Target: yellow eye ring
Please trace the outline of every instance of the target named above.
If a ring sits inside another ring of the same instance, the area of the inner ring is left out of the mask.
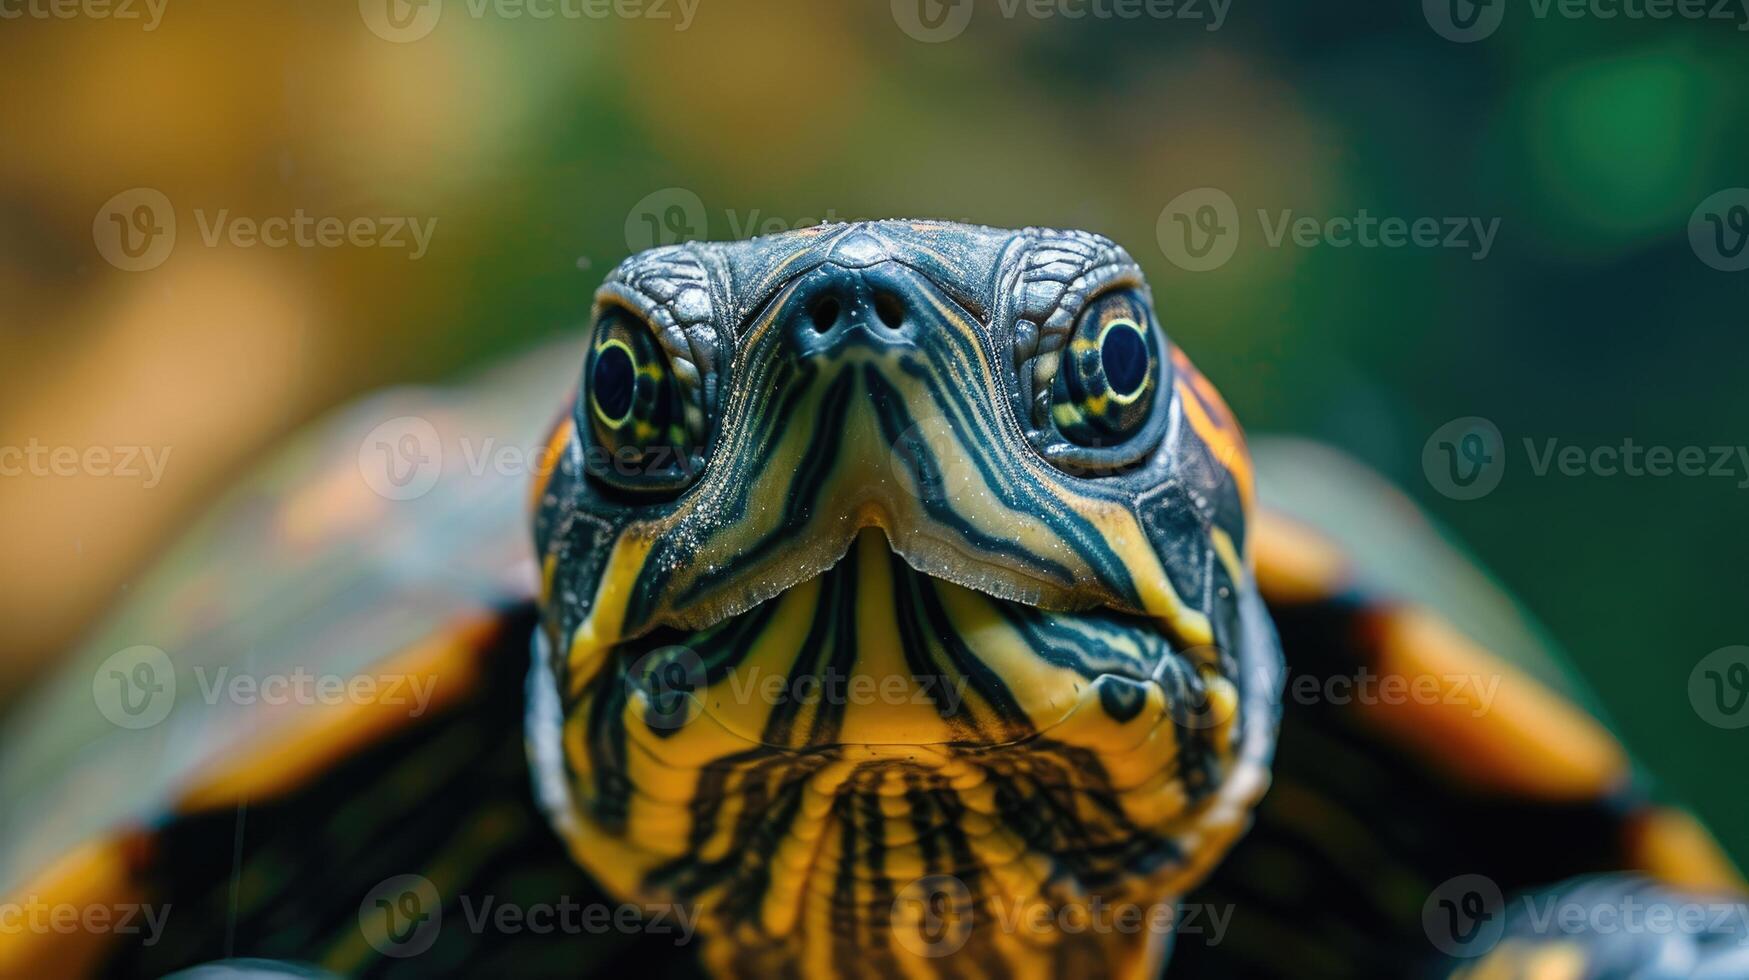
[[[1100,353],[1102,369],[1107,378],[1107,393],[1112,401],[1120,405],[1129,405],[1141,398],[1147,390],[1149,360],[1146,337],[1141,327],[1135,320],[1124,317],[1108,320],[1102,327],[1096,340],[1096,347]],[[1128,330],[1134,339],[1126,342],[1129,346],[1129,351],[1125,356],[1140,356],[1134,384],[1127,393],[1120,392],[1112,380],[1112,366],[1107,357],[1107,344],[1110,334],[1117,328]]]
[[[591,375],[590,396],[591,409],[597,419],[609,429],[619,429],[631,418],[635,403],[635,389],[638,372],[636,353],[622,340],[615,338],[606,341],[597,348],[594,365]],[[609,413],[609,406],[619,408],[617,415]]]

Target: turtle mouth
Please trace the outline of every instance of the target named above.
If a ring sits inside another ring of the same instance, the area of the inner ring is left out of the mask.
[[[939,578],[911,567],[876,528],[863,529],[837,564],[736,615],[696,630],[665,626],[618,645],[615,657],[624,668],[629,700],[639,703],[648,740],[667,742],[683,727],[706,727],[749,747],[806,750],[850,746],[998,748],[1043,737],[1087,713],[1124,726],[1143,715],[1182,722],[1210,709],[1208,685],[1218,665],[1201,657],[1209,651],[1175,649],[1171,638],[1149,618],[1105,607],[1068,611],[1052,610]]]

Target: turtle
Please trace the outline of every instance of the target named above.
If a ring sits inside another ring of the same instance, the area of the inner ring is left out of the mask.
[[[1213,385],[1171,339],[1139,264],[1113,240],[1087,232],[897,220],[828,224],[745,241],[664,245],[625,258],[595,292],[586,328],[453,387],[394,389],[322,419],[212,509],[54,679],[8,717],[1,744],[0,976],[646,975],[668,977],[1421,976],[1652,977],[1745,975],[1740,875],[1696,818],[1657,795],[1542,631],[1403,493],[1338,451],[1294,439],[1247,438]],[[1662,909],[1678,927],[1632,926],[1606,912]]]

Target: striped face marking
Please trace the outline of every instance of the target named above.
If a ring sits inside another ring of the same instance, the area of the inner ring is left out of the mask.
[[[1239,831],[1261,785],[1274,719],[1264,705],[1276,655],[1247,576],[1242,442],[1218,400],[1183,405],[1187,385],[1207,384],[1165,340],[1133,262],[1094,235],[890,222],[819,229],[746,243],[661,249],[629,259],[605,284],[575,410],[555,435],[559,463],[537,494],[535,530],[544,570],[542,651],[531,680],[530,745],[546,804],[579,861],[612,890],[641,901],[685,902],[701,911],[707,963],[722,975],[938,973],[960,962],[1023,975],[1091,964],[1122,974],[1157,966],[1165,937],[1126,933],[1035,936],[996,928],[1014,910],[1100,901],[1155,905],[1195,883]],[[919,939],[907,896],[945,882],[974,922],[952,955]]]

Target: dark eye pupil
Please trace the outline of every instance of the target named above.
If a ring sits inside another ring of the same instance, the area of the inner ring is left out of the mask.
[[[635,369],[629,356],[622,347],[615,346],[604,349],[598,356],[593,369],[591,389],[592,395],[603,414],[610,419],[618,420],[627,415],[632,404],[635,382]]]
[[[1143,386],[1147,372],[1148,353],[1144,339],[1137,331],[1126,326],[1116,326],[1107,332],[1101,344],[1101,361],[1103,370],[1111,390],[1116,394],[1127,396],[1134,394]]]

